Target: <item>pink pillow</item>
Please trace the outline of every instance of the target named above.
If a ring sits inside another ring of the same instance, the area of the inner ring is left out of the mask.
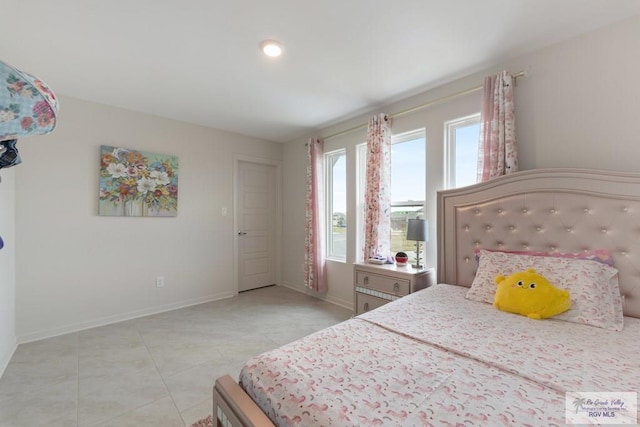
[[[622,300],[620,294],[617,271],[614,267],[587,259],[583,259],[554,256],[525,255],[517,253],[498,252],[479,250],[479,266],[472,284],[466,295],[468,299],[493,304],[496,288],[494,278],[498,275],[508,276],[513,273],[533,268],[556,286],[571,292],[572,309],[553,318],[555,319],[578,323],[618,331],[623,329],[623,321]]]
[[[482,249],[476,248],[474,250],[476,262],[479,262],[480,252],[482,250],[494,252],[500,252],[525,255],[538,256],[558,257],[590,260],[603,263],[610,266],[614,266],[614,262],[612,254],[610,250],[606,249],[587,250],[585,251],[573,253],[552,251],[554,252],[538,251],[510,251],[487,249]]]

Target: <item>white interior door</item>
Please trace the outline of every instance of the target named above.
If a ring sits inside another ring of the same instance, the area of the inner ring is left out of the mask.
[[[274,166],[249,162],[241,161],[238,163],[236,195],[237,201],[238,276],[239,291],[244,291],[270,285],[275,284],[275,265],[276,195],[276,170]]]

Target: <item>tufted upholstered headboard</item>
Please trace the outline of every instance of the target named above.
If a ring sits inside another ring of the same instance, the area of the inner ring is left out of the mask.
[[[474,248],[573,252],[595,249],[610,249],[613,254],[615,266],[619,271],[619,279],[625,315],[640,318],[640,174],[580,169],[538,169],[519,172],[472,186],[438,192],[438,282],[468,286],[472,283],[477,266],[474,255]]]

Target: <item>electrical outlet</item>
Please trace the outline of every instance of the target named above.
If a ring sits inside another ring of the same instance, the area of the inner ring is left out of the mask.
[[[156,279],[156,286],[157,288],[164,287],[165,285],[165,280],[164,276],[158,276]]]

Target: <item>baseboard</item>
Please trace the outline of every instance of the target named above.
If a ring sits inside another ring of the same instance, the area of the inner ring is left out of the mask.
[[[349,310],[353,310],[354,309],[352,301],[349,301],[338,298],[331,296],[327,296],[324,300],[333,304]]]
[[[17,342],[21,344],[76,332],[96,327],[103,326],[124,321],[179,309],[191,306],[232,297],[238,294],[232,290],[202,297],[185,300],[170,304],[152,307],[135,311],[102,318],[37,332],[17,336]]]
[[[333,296],[320,293],[314,292],[302,285],[298,285],[287,282],[282,282],[280,285],[287,288],[303,293],[344,308],[349,310],[353,310],[353,302],[351,301],[341,299]]]
[[[298,285],[292,284],[288,282],[282,282],[278,285],[281,286],[309,295],[310,295],[309,290],[309,289],[301,285]]]
[[[2,377],[18,346],[17,339],[14,339],[13,349],[5,355],[2,355],[2,358],[0,358],[0,378],[3,378]]]

